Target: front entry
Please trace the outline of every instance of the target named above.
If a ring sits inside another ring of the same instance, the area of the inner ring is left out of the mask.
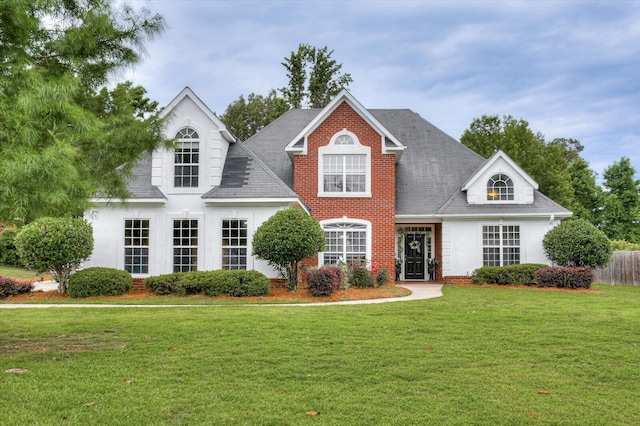
[[[425,280],[425,254],[426,248],[424,243],[425,241],[425,234],[405,234],[405,254],[404,277],[407,280]]]

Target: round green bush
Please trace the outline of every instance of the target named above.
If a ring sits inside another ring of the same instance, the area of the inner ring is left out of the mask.
[[[129,272],[111,268],[93,267],[76,272],[69,278],[68,294],[72,297],[109,296],[120,295],[132,289],[133,280]]]
[[[543,247],[548,258],[560,266],[567,267],[581,267],[602,268],[610,262],[612,254],[611,244],[604,232],[598,229],[591,223],[583,219],[570,219],[563,222],[549,231],[543,239]]]

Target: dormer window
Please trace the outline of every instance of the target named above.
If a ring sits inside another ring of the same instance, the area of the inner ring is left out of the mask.
[[[319,148],[318,189],[319,196],[330,197],[370,197],[371,163],[370,147],[361,145],[357,137],[345,129],[333,136],[328,145]]]
[[[487,200],[492,201],[503,201],[514,200],[514,189],[513,182],[506,174],[498,173],[490,178],[487,184]]]
[[[174,157],[174,187],[198,187],[199,181],[199,134],[192,128],[186,127],[179,130],[176,135],[176,147]]]

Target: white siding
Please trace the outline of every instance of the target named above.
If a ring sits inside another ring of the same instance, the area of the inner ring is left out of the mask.
[[[542,240],[547,232],[559,223],[559,220],[518,218],[514,219],[459,220],[443,220],[443,276],[460,276],[471,275],[473,271],[483,265],[482,225],[520,225],[521,259],[519,263],[543,263],[550,264],[544,253],[542,245]]]

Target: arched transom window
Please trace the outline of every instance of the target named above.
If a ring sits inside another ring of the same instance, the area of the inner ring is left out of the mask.
[[[514,187],[513,182],[506,174],[498,173],[490,178],[487,184],[487,198],[489,201],[504,200],[514,200]]]
[[[174,187],[198,187],[199,181],[199,134],[192,128],[186,127],[181,129],[177,132],[175,137],[177,142],[174,157]]]

